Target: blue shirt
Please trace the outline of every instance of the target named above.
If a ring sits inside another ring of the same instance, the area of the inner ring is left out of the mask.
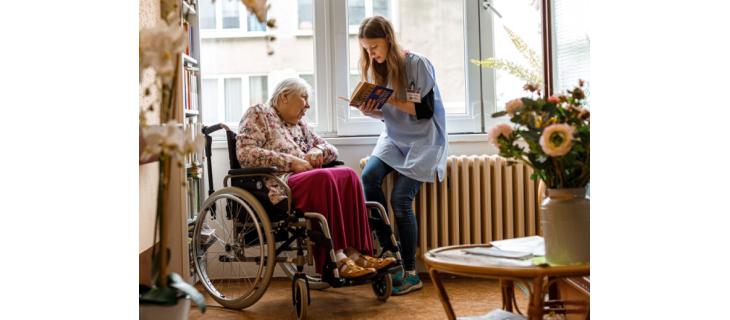
[[[412,82],[420,92],[421,98],[425,97],[432,89],[434,94],[434,109],[433,116],[428,119],[419,119],[415,116],[402,111],[389,104],[385,104],[382,109],[385,126],[371,155],[377,157],[400,173],[412,179],[424,182],[433,182],[436,174],[439,181],[443,180],[446,166],[447,152],[445,117],[445,112],[439,90],[435,80],[435,71],[430,61],[419,54],[408,52],[405,59],[406,81],[408,87]]]

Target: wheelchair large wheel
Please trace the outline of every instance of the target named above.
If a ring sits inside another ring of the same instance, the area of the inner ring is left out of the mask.
[[[265,210],[252,194],[238,188],[228,187],[219,190],[211,195],[205,202],[197,218],[192,240],[193,262],[197,274],[202,284],[213,299],[225,307],[242,310],[258,301],[268,287],[275,265],[275,250],[271,225]]]

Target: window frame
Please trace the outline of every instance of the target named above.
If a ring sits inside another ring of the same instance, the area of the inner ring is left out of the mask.
[[[271,33],[270,28],[263,22],[264,30],[262,31],[248,31],[248,19],[251,14],[245,6],[239,1],[235,1],[238,7],[238,12],[239,28],[223,28],[223,12],[222,3],[224,1],[216,1],[213,3],[215,7],[215,28],[202,28],[199,30],[201,39],[214,38],[261,38],[265,37]]]
[[[317,107],[316,116],[317,122],[312,124],[320,135],[327,137],[369,136],[378,135],[383,129],[383,122],[367,117],[349,118],[349,107],[346,102],[335,98],[339,96],[348,97],[350,93],[348,86],[350,74],[349,61],[349,37],[357,32],[357,28],[350,28],[348,21],[348,1],[330,0],[312,0],[312,30],[299,29],[299,6],[295,9],[297,22],[289,32],[293,32],[293,37],[312,37],[314,55],[313,70],[295,70],[296,75],[312,75],[314,80],[313,88]],[[494,41],[487,41],[494,32],[494,17],[491,12],[482,8],[482,0],[464,0],[464,46],[465,98],[466,110],[465,114],[447,114],[447,128],[449,134],[483,134],[495,124],[508,121],[504,118],[491,119],[491,114],[500,109],[496,105],[496,72],[492,69],[483,68],[469,62],[472,58],[483,59],[494,55]],[[249,102],[249,76],[268,76],[268,91],[273,90],[271,74],[235,74],[207,75],[202,79],[217,79],[218,97],[217,116],[225,115],[224,87],[223,78],[240,76],[242,80],[242,101]],[[270,30],[262,32],[226,32],[222,32],[222,7],[219,0],[215,3],[216,12],[216,29],[201,29],[201,38],[215,38],[261,36],[268,34]],[[390,5],[391,18],[396,29],[399,12],[400,0],[391,0]],[[248,11],[240,4],[239,17],[247,30]],[[373,0],[364,0],[367,16],[373,12]],[[552,8],[542,7],[543,12]],[[226,123],[236,127],[237,123]]]

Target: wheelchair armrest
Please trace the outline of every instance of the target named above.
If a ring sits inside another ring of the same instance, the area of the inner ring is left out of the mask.
[[[269,174],[273,173],[277,171],[276,168],[272,167],[261,167],[259,168],[246,168],[230,169],[227,173],[232,176],[234,175],[253,174]]]
[[[326,164],[322,165],[322,168],[329,168],[344,165],[344,162],[337,160],[335,160]]]

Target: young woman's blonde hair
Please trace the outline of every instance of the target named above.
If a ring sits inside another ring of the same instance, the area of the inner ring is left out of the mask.
[[[386,86],[391,85],[397,97],[404,97],[406,87],[405,62],[403,51],[396,39],[391,23],[385,18],[381,16],[373,16],[363,20],[359,28],[358,38],[361,39],[365,38],[370,39],[384,38],[388,46],[388,52],[382,65],[374,61],[371,67],[371,59],[367,50],[361,47],[360,65],[361,79],[367,81],[368,78],[372,79],[378,85]]]

